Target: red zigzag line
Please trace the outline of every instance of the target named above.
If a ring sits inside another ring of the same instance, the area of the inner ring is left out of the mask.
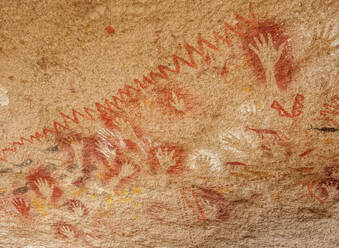
[[[242,38],[242,33],[236,30],[236,28],[241,29],[241,25],[238,23],[235,28],[230,26],[229,24],[225,22],[224,31],[224,36],[213,30],[213,35],[215,44],[213,44],[199,36],[197,40],[198,49],[185,42],[184,47],[188,56],[188,60],[173,53],[172,57],[174,65],[174,69],[164,65],[160,65],[157,67],[159,72],[150,71],[148,77],[144,75],[142,76],[142,80],[134,79],[134,87],[125,83],[124,87],[117,90],[117,94],[112,96],[112,100],[105,99],[105,106],[95,101],[96,110],[84,107],[84,114],[74,109],[72,109],[73,118],[63,112],[59,113],[63,120],[63,124],[53,119],[53,128],[43,128],[41,132],[36,131],[35,133],[28,138],[20,137],[20,141],[11,142],[9,147],[3,148],[1,150],[2,154],[0,158],[0,161],[8,162],[7,157],[8,152],[17,152],[17,146],[22,146],[28,143],[34,144],[35,140],[40,143],[42,139],[47,137],[48,133],[57,134],[59,133],[59,128],[65,130],[70,128],[68,121],[79,125],[80,121],[78,117],[79,116],[86,120],[94,121],[95,119],[90,112],[95,112],[104,113],[105,109],[107,111],[113,112],[112,106],[119,110],[121,109],[120,105],[126,102],[131,95],[131,89],[138,93],[140,92],[140,88],[145,89],[152,85],[159,83],[156,78],[167,79],[169,78],[168,73],[175,73],[179,74],[181,71],[181,63],[195,69],[199,68],[196,62],[195,62],[193,54],[195,53],[204,58],[205,56],[205,51],[204,46],[215,51],[221,51],[220,41],[228,46],[232,46],[232,42],[228,33],[228,30],[234,33],[239,37]],[[244,21],[248,23],[255,23],[255,18],[253,11],[252,2],[249,6],[250,10],[251,20],[245,18],[236,14],[236,19]]]

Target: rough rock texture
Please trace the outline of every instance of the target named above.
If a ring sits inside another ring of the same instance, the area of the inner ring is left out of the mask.
[[[259,0],[252,3],[244,0],[231,1],[211,0],[117,0],[1,0],[0,6],[0,248],[117,247],[214,247],[339,247],[339,151],[338,16],[339,2],[334,0]]]

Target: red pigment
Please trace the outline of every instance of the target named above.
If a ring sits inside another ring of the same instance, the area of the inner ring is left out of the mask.
[[[226,62],[225,62],[222,68],[221,75],[223,76],[228,73],[228,68],[227,70]]]
[[[134,172],[131,174],[122,178],[121,179],[115,187],[114,191],[119,191],[124,187],[126,187],[135,181],[138,177],[141,171],[141,167],[133,162],[131,163],[130,159],[126,158],[123,160],[120,161],[119,168],[119,175],[121,171],[124,163],[125,162],[129,162],[133,166]],[[106,178],[106,183],[113,177],[108,178],[106,177],[110,175],[105,174]]]
[[[121,154],[119,149],[112,143],[109,144],[114,146],[114,148],[117,154],[115,159],[114,164],[109,164],[109,162],[105,156],[105,155],[100,152],[97,146],[98,142],[98,138],[97,140],[95,136],[88,136],[90,137],[85,137],[83,140],[83,148],[82,152],[83,156],[83,166],[82,170],[84,174],[84,179],[76,183],[80,186],[84,184],[86,179],[89,177],[93,170],[95,170],[94,164],[100,165],[99,164],[95,162],[97,161],[101,162],[105,171],[109,171],[109,174],[108,172],[106,173],[110,175],[110,177],[116,176],[118,174],[119,170],[119,163],[117,162]]]
[[[279,111],[279,116],[291,118],[294,118],[299,116],[304,113],[303,112],[301,109],[305,106],[301,102],[305,99],[303,95],[297,94],[295,98],[294,103],[292,108],[292,112],[291,114],[286,111],[277,101],[273,101],[272,105],[271,103],[271,108],[275,109]]]
[[[43,196],[39,190],[39,189],[36,184],[36,183],[39,179],[46,180],[49,186],[53,188],[53,192],[51,198],[52,202],[56,202],[63,195],[63,191],[56,185],[56,181],[51,175],[44,167],[45,166],[41,166],[37,168],[36,168],[31,171],[27,177],[30,187],[39,197],[43,198]]]
[[[168,112],[171,114],[178,115],[182,115],[186,112],[190,111],[194,108],[195,104],[195,100],[193,95],[189,92],[188,88],[181,88],[176,85],[178,84],[176,84],[172,87],[166,86],[162,88],[160,87],[153,90],[157,95],[157,102],[160,106],[164,107],[166,111],[164,112]],[[175,102],[173,101],[173,97],[172,92],[177,96],[178,100],[182,100],[184,104],[186,111],[184,112],[178,111],[171,103]]]
[[[22,198],[17,197],[13,199],[12,203],[13,205],[22,216],[28,216],[30,209],[30,204],[27,204],[25,199],[23,198]]]
[[[69,210],[73,212],[74,212],[75,205],[76,206],[78,206],[82,208],[83,210],[84,208],[84,212],[82,216],[82,217],[86,215],[88,215],[89,210],[88,209],[81,201],[77,200],[70,200],[66,203],[67,205]]]
[[[254,41],[254,37],[258,38],[260,33],[262,33],[267,41],[267,36],[269,32],[272,37],[273,44],[275,49],[278,49],[282,43],[287,41],[289,37],[285,33],[283,25],[274,22],[270,20],[266,20],[262,22],[259,22],[257,27],[252,25],[247,27],[243,34],[242,38],[243,48],[249,57],[254,70],[255,74],[259,80],[265,81],[265,73],[261,63],[257,55],[249,48],[249,44],[256,46]],[[280,58],[275,67],[275,76],[278,86],[282,90],[286,90],[287,86],[291,83],[292,78],[293,66],[292,60],[293,56],[291,54],[291,48],[287,42],[285,47]]]
[[[149,153],[148,163],[152,172],[154,173],[158,170],[162,169],[157,158],[156,154],[159,148],[163,151],[167,150],[167,154],[169,154],[173,151],[174,151],[173,158],[177,160],[176,161],[175,165],[172,166],[166,170],[166,173],[174,175],[180,174],[183,170],[184,154],[184,150],[180,147],[174,145],[168,144],[163,144],[153,148]]]
[[[217,214],[216,219],[220,220],[221,221],[227,221],[230,217],[231,208],[230,208],[229,204],[226,200],[222,194],[212,189],[203,187],[198,187],[197,194],[203,199],[207,200],[211,206],[215,205],[217,208]]]
[[[113,27],[109,26],[108,25],[105,29],[108,34],[111,35],[115,33],[115,31]]]
[[[55,230],[58,235],[65,239],[69,238],[63,233],[62,228],[66,228],[74,232],[75,236],[78,237],[78,234],[76,228],[71,224],[66,223],[66,222],[61,221],[55,224],[54,225]]]

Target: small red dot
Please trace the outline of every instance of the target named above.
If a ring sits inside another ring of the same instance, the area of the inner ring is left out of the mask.
[[[108,25],[105,29],[107,33],[111,35],[115,33],[115,31],[113,27],[109,26]]]

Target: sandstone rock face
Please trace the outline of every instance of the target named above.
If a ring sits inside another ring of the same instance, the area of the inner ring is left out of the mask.
[[[205,1],[168,0],[160,1],[59,0],[23,1],[13,0],[0,2],[0,86],[0,247],[52,248],[77,247],[101,248],[118,247],[197,247],[201,248],[246,247],[339,247],[339,148],[338,25],[338,1],[325,0],[297,1],[258,0],[254,2],[209,0]]]

